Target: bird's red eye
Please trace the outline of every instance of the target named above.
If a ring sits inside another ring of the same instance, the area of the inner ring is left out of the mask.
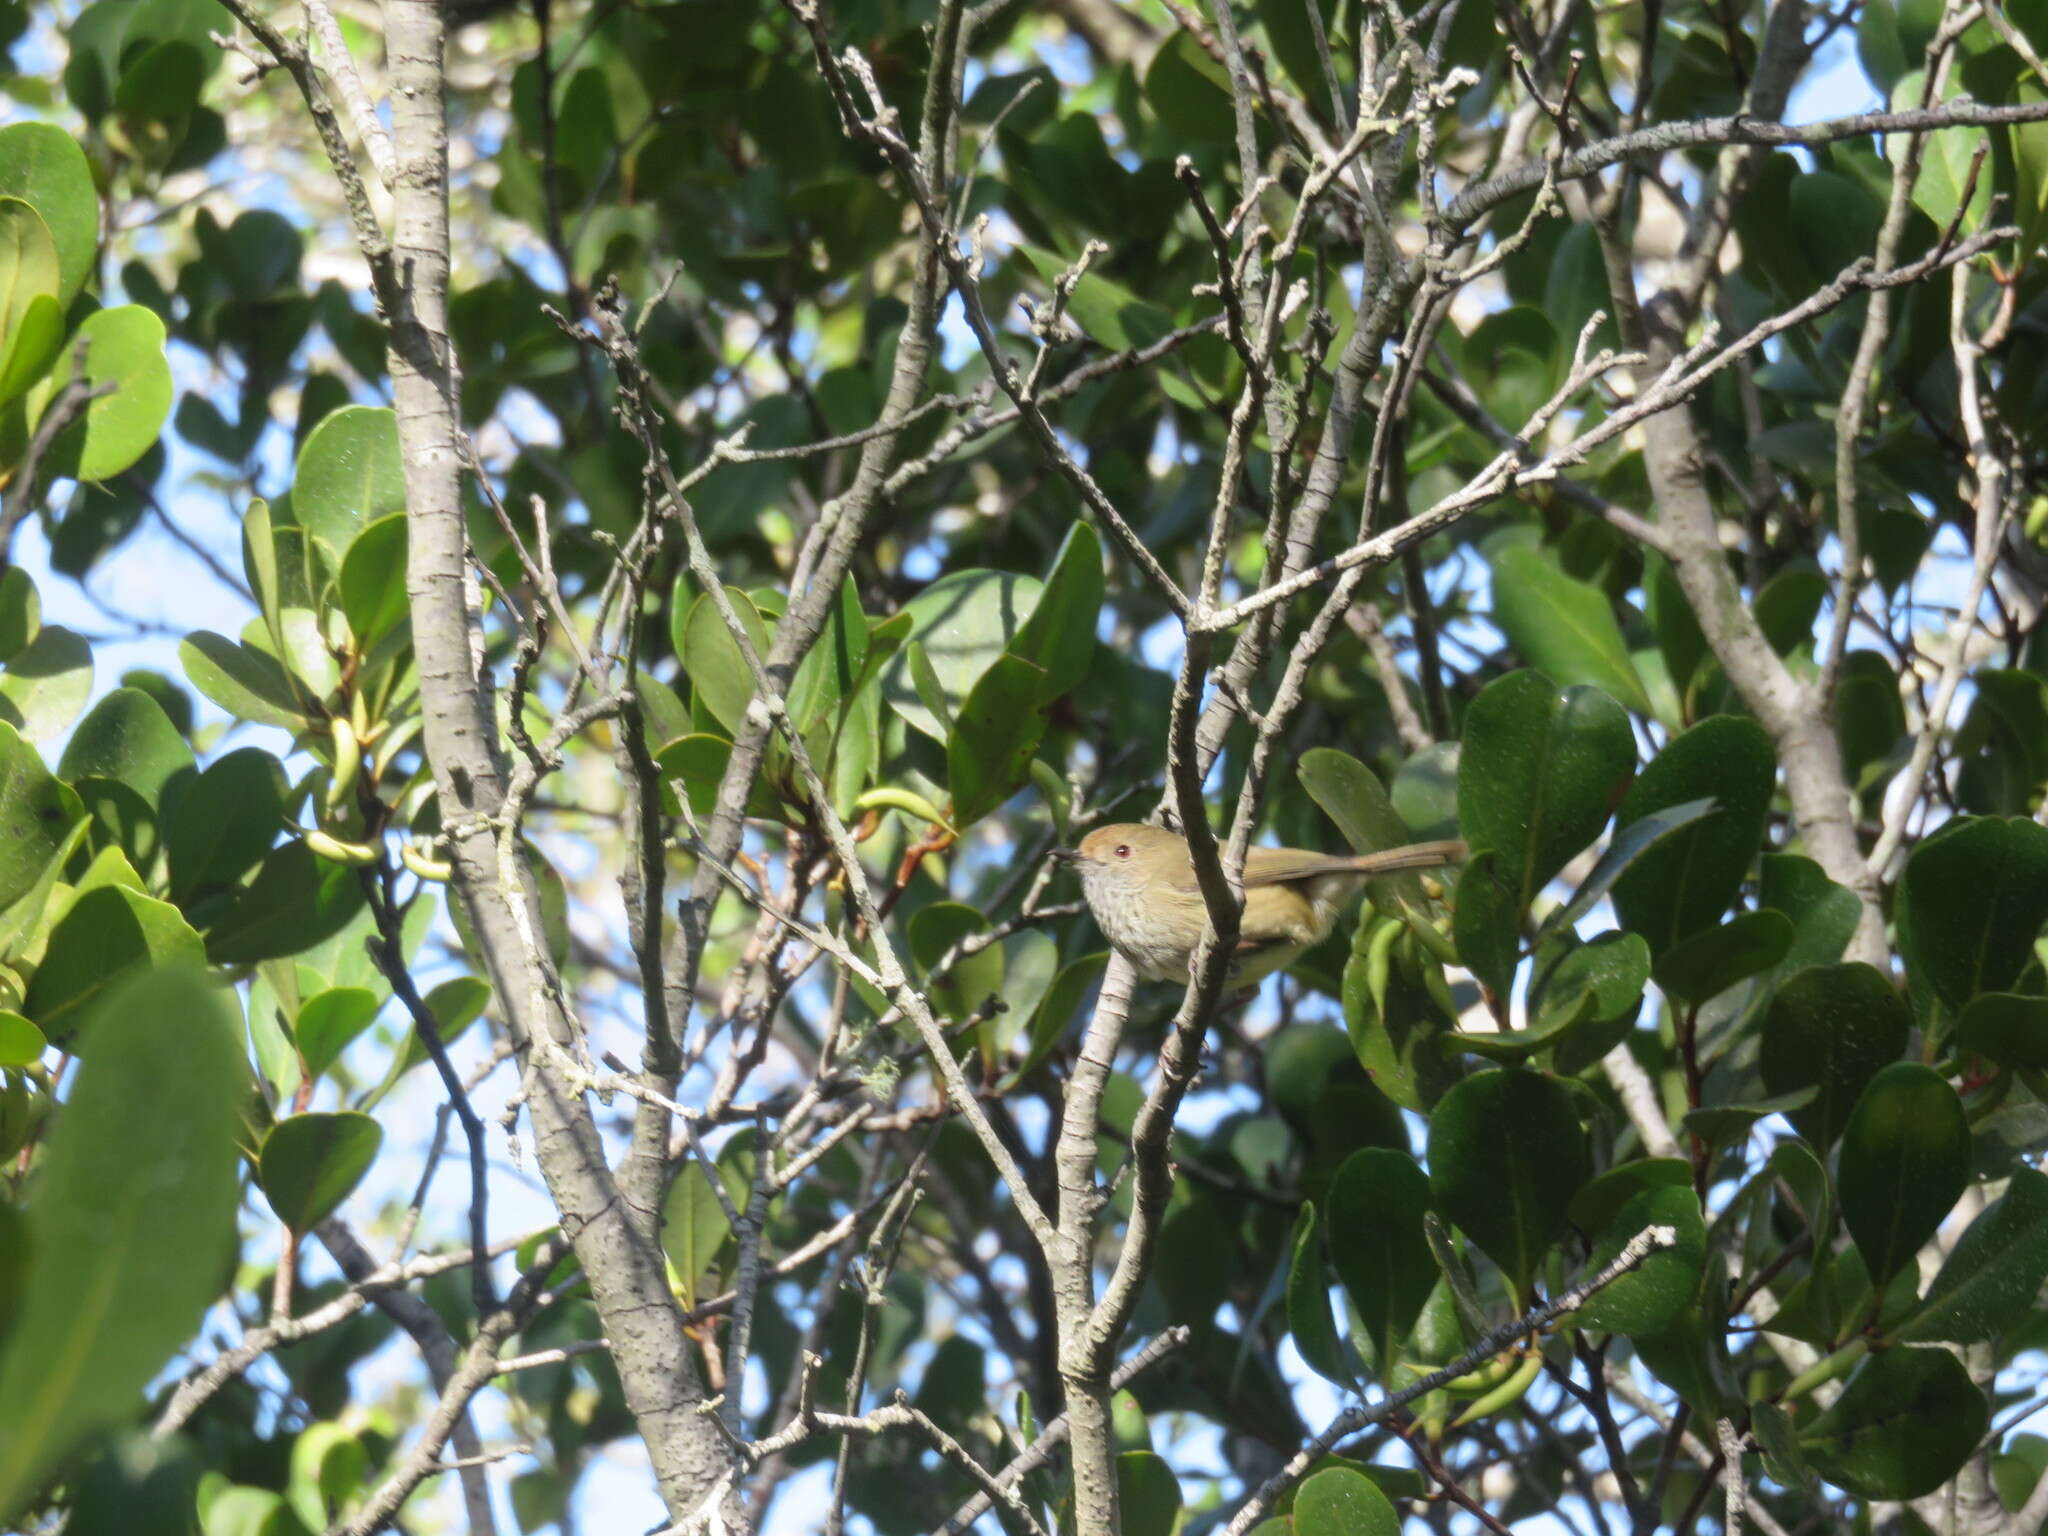
[[[1131,849],[1129,845],[1118,845],[1115,850],[1116,856],[1120,858],[1128,858],[1131,853]]]

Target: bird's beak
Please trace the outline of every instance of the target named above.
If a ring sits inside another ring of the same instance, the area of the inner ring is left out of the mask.
[[[1049,857],[1057,863],[1066,864],[1072,864],[1080,862],[1083,856],[1078,850],[1061,847],[1056,847],[1050,850]]]

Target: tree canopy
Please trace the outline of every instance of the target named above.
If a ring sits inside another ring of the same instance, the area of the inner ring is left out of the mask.
[[[2048,441],[2048,10],[2031,0],[1539,0],[844,0],[61,0],[0,14],[0,1526],[31,1532],[295,1536],[427,1530],[1377,1536],[1412,1530],[2039,1532],[2048,1521],[2048,1438],[2033,1431],[2048,1324]],[[1154,819],[1186,835],[1208,930],[1184,980],[1140,982],[1055,856],[1095,827]],[[1270,843],[1360,854],[1455,837],[1462,863],[1374,877],[1331,936],[1253,992],[1234,980],[1247,849]]]

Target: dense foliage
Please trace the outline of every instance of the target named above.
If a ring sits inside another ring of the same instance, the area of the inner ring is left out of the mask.
[[[65,1533],[645,1529],[701,1530],[1385,1534],[1401,1529],[2040,1531],[2048,1516],[2048,1439],[2029,1431],[2048,1316],[2048,630],[2042,629],[2048,418],[2048,9],[2029,1],[1584,2],[933,0],[530,0],[61,0],[8,12],[0,224],[0,1522]],[[1156,816],[1189,832],[1213,931],[1186,983],[1137,984],[1049,855],[1096,825]],[[1229,975],[1247,845],[1375,849],[1449,836],[1471,848],[1460,869],[1376,878],[1331,939],[1250,996]],[[108,636],[53,620],[177,541],[235,598],[117,672]]]

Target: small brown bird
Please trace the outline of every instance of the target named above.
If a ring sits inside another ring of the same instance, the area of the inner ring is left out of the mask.
[[[1115,824],[1090,832],[1074,850],[1056,850],[1055,856],[1076,865],[1089,906],[1106,938],[1148,980],[1187,979],[1193,952],[1208,928],[1207,911],[1186,841],[1175,832],[1145,824]],[[1261,846],[1249,848],[1244,873],[1245,903],[1241,919],[1236,978],[1247,985],[1288,964],[1329,935],[1346,900],[1370,877],[1399,871],[1442,866],[1464,858],[1466,844],[1445,839],[1356,856],[1332,856],[1301,849]]]

